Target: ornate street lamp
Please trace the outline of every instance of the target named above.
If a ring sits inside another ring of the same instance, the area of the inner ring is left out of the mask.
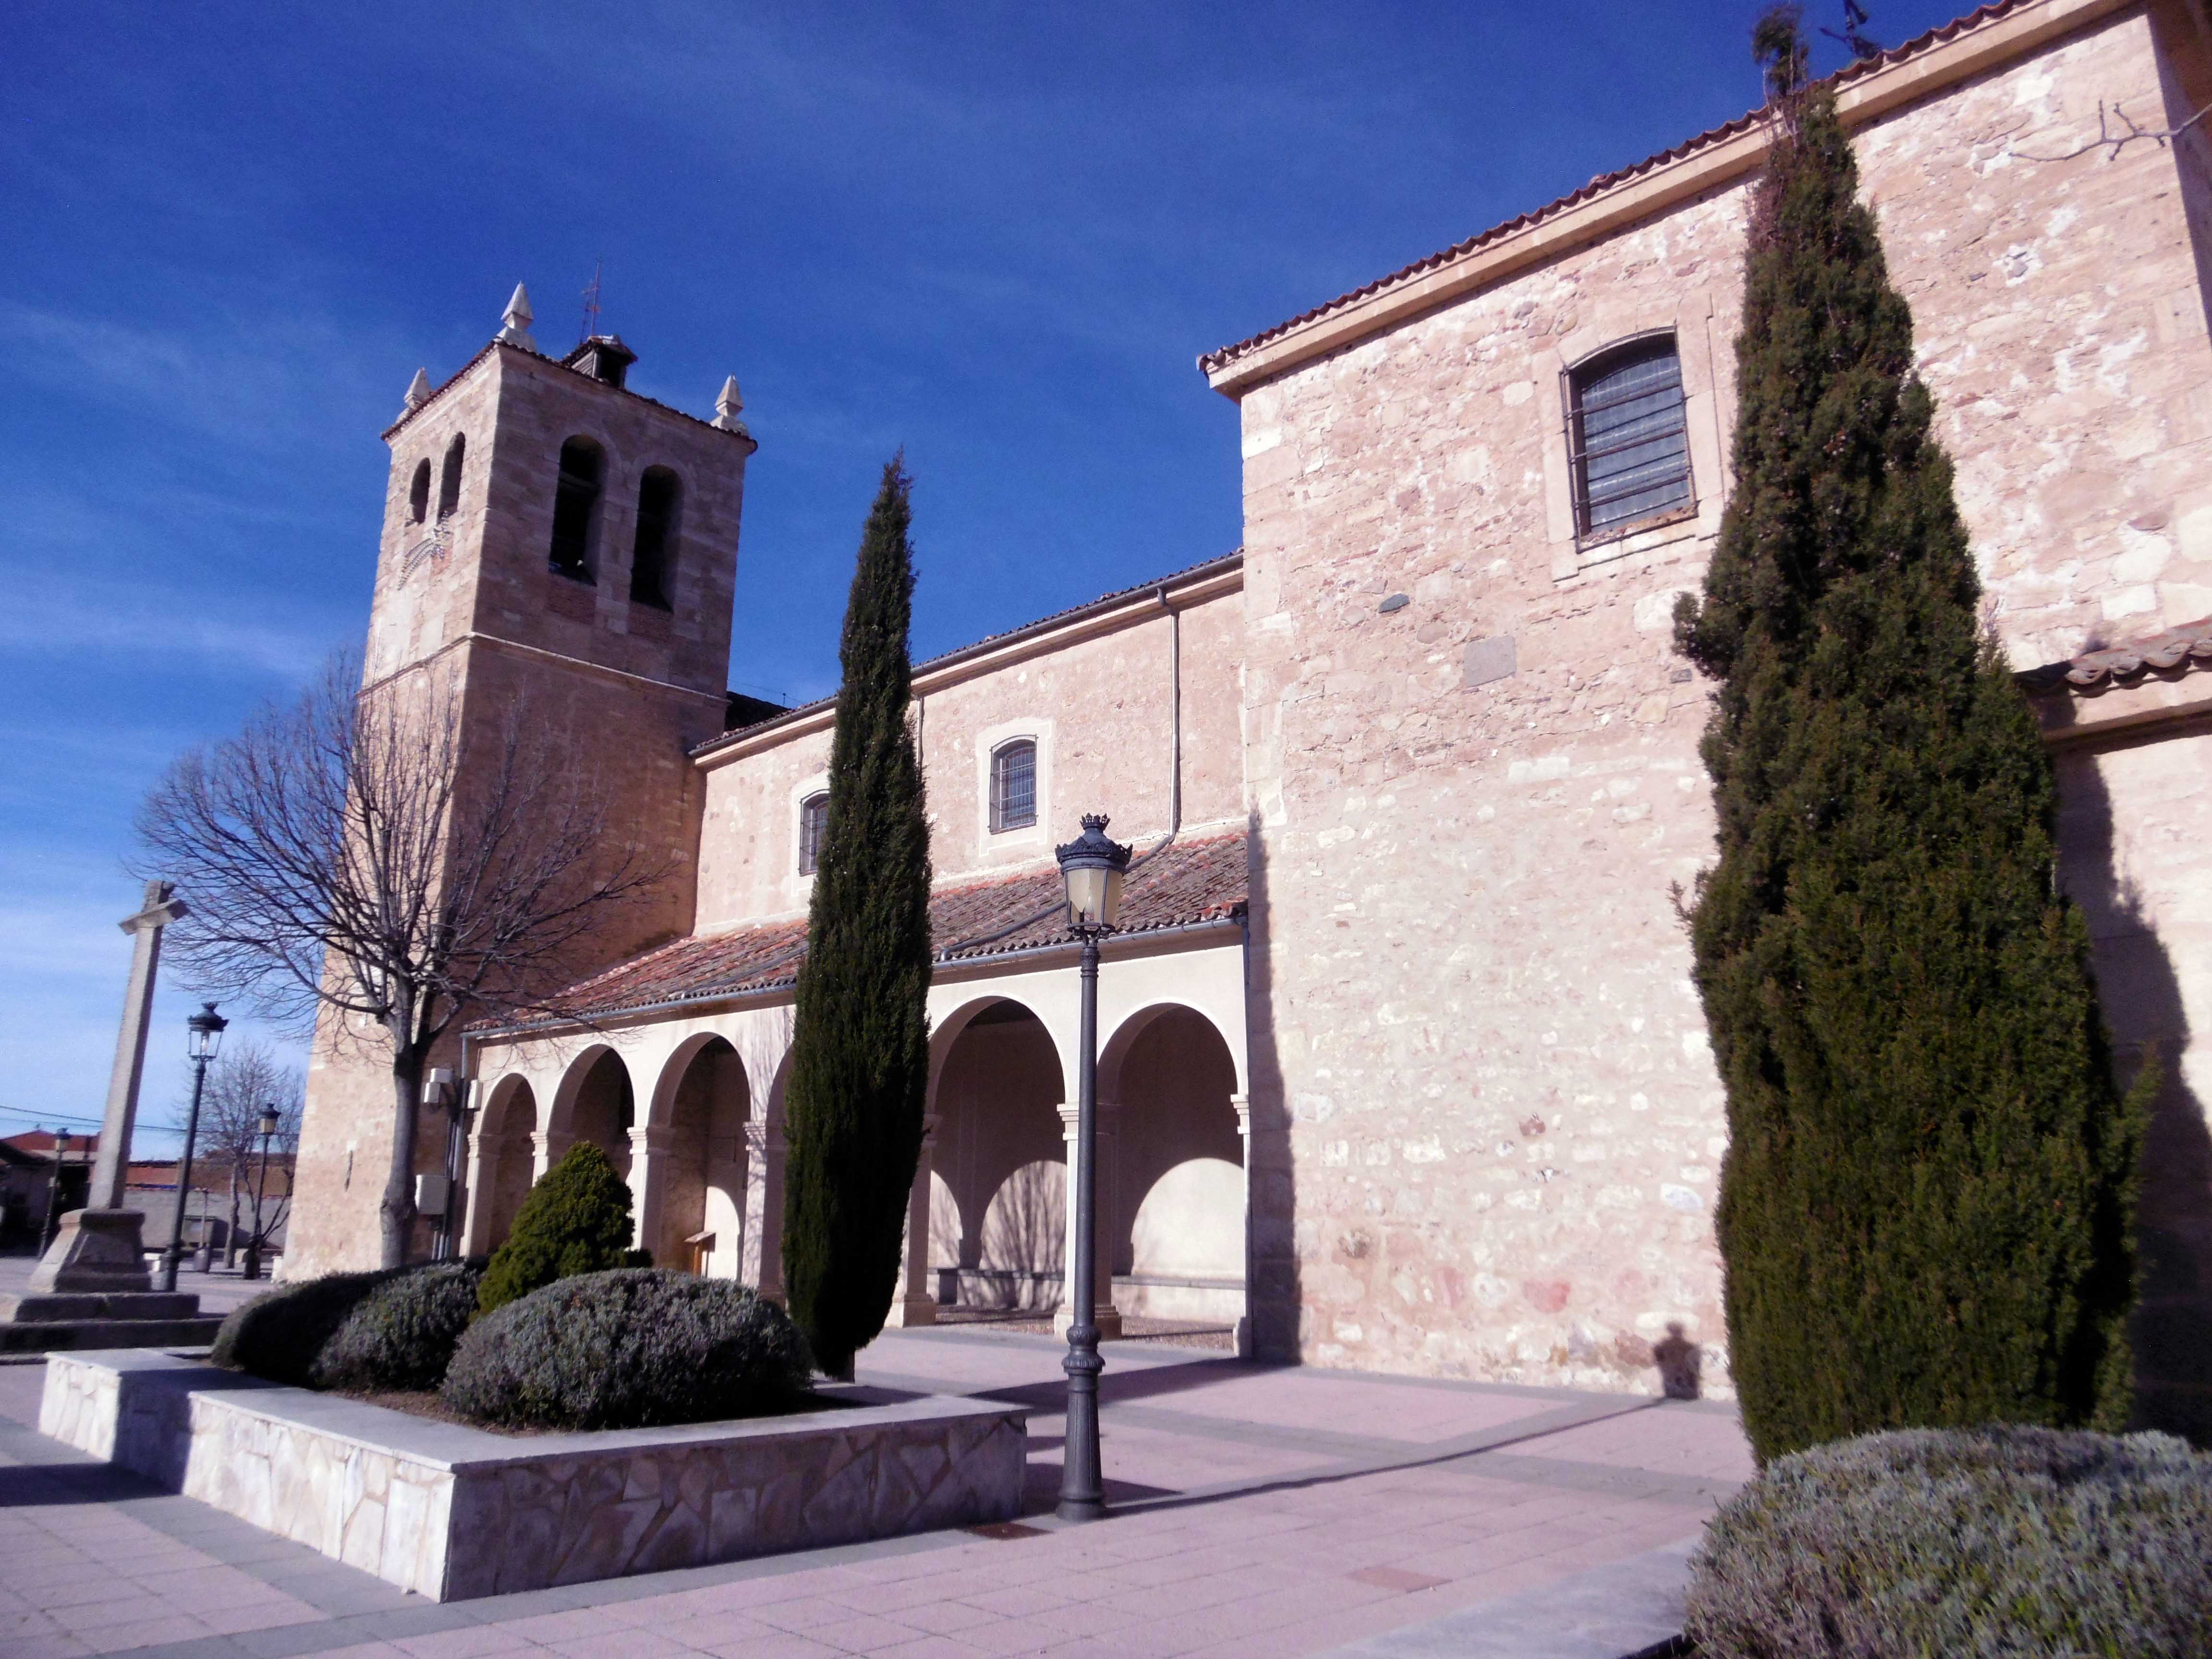
[[[1062,1480],[1057,1512],[1060,1518],[1075,1522],[1099,1518],[1105,1513],[1098,1433],[1097,1389],[1103,1363],[1098,1352],[1095,1279],[1097,1003],[1100,939],[1115,927],[1131,848],[1107,839],[1105,815],[1085,815],[1080,838],[1055,850],[1066,886],[1070,930],[1080,941],[1080,1021],[1075,1182],[1075,1235],[1069,1294],[1073,1320],[1063,1367],[1068,1377]]]
[[[266,1182],[271,1141],[281,1123],[276,1106],[266,1103],[260,1115],[257,1127],[263,1142],[261,1166],[255,1196],[253,1212],[253,1230],[246,1252],[245,1275],[248,1279],[258,1279],[260,1275],[261,1253],[265,1237],[263,1223]]]
[[[162,1258],[161,1290],[173,1292],[180,1256],[185,1216],[199,1115],[207,1067],[216,1056],[228,1021],[216,1013],[215,1003],[204,1003],[200,1012],[188,1018],[188,1054],[195,1067],[195,1079],[179,1172],[170,1243]]]

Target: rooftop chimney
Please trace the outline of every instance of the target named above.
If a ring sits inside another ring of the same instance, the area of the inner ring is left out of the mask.
[[[616,388],[623,388],[627,368],[638,359],[635,354],[629,349],[617,335],[592,335],[562,359],[563,364]]]

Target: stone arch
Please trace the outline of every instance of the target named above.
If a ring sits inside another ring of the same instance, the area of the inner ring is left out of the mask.
[[[501,1077],[489,1088],[474,1135],[475,1181],[482,1194],[477,1203],[478,1219],[471,1232],[471,1249],[485,1254],[505,1241],[522,1201],[535,1180],[536,1135],[538,1128],[538,1102],[527,1078],[518,1073]]]
[[[599,1146],[627,1181],[632,1156],[629,1131],[636,1124],[635,1097],[628,1066],[612,1047],[600,1042],[586,1048],[565,1069],[547,1118],[547,1162],[556,1162],[577,1139],[588,1140]]]
[[[1101,1165],[1113,1173],[1111,1202],[1102,1191],[1101,1209],[1110,1228],[1101,1240],[1116,1276],[1115,1300],[1121,1312],[1231,1322],[1243,1315],[1246,1217],[1244,1153],[1236,1102],[1238,1079],[1232,1048],[1214,1022],[1199,1009],[1172,1002],[1149,1006],[1124,1020],[1101,1051],[1100,1098],[1109,1104],[1115,1145]]]
[[[657,1264],[727,1279],[738,1276],[746,1213],[748,1158],[747,1129],[751,1115],[751,1094],[745,1069],[735,1047],[719,1035],[707,1032],[685,1040],[662,1067],[644,1134],[649,1158],[646,1193],[641,1194],[640,1238]]]
[[[1068,1094],[1058,1046],[1036,1012],[1015,999],[992,994],[963,1006],[941,1020],[933,1036],[933,1106],[938,1120],[933,1162],[931,1261],[941,1280],[950,1270],[961,1304],[1046,1310],[1056,1306],[1064,1266],[1066,1149],[1058,1109]]]

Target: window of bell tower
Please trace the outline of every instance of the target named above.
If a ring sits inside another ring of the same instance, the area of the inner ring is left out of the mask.
[[[589,439],[576,436],[566,441],[561,450],[549,563],[553,572],[587,584],[595,580],[592,556],[602,487],[603,458],[599,447]]]
[[[410,493],[410,523],[420,524],[425,520],[428,510],[431,477],[430,462],[425,459],[419,463],[414,473]]]
[[[446,451],[441,467],[437,516],[441,524],[457,510],[461,487],[463,463],[465,456],[465,437],[457,433]]]
[[[641,480],[629,597],[631,601],[667,609],[671,604],[670,555],[673,543],[680,485],[676,473],[664,466],[648,467]]]

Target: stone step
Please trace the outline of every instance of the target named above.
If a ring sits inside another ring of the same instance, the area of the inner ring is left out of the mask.
[[[196,1293],[147,1291],[142,1292],[51,1292],[0,1296],[0,1322],[18,1324],[71,1322],[90,1320],[118,1321],[191,1319],[198,1316],[199,1297]]]
[[[219,1316],[209,1316],[164,1320],[90,1320],[0,1324],[0,1355],[70,1350],[198,1346],[211,1344],[223,1321]]]

